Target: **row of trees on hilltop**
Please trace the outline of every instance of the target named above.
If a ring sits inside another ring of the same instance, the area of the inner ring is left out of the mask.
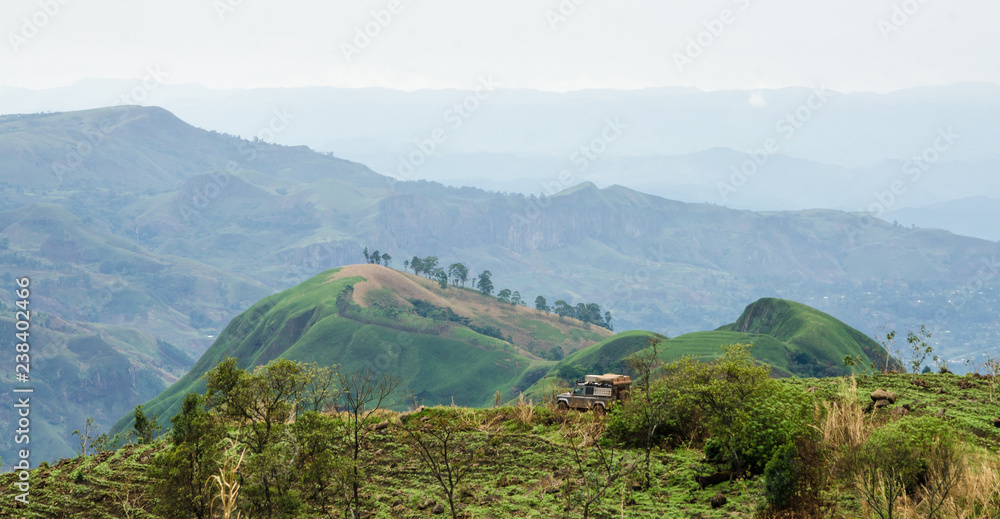
[[[477,276],[470,277],[470,270],[461,262],[452,263],[445,269],[437,256],[420,257],[415,255],[410,259],[403,262],[404,270],[412,270],[416,275],[437,281],[442,288],[446,288],[450,285],[464,288],[468,282],[483,295],[491,296],[495,288],[490,270],[485,270]],[[535,300],[535,308],[541,311],[554,313],[562,317],[571,317],[586,323],[613,330],[611,311],[602,311],[597,303],[579,303],[574,306],[561,299],[556,301],[552,307],[548,305],[545,297],[540,295]],[[497,301],[515,306],[528,306],[519,291],[503,288],[497,294]],[[364,254],[369,263],[388,265],[392,257],[387,254],[380,254],[378,250],[371,254],[368,253],[368,247],[364,247]]]
[[[389,267],[392,259],[391,255],[387,254],[382,254],[378,249],[371,253],[370,254],[367,245],[363,250],[363,254],[367,263],[372,264],[381,265]]]
[[[609,330],[613,330],[612,322],[612,315],[610,311],[605,311],[602,313],[600,306],[596,303],[579,303],[574,306],[561,299],[556,301],[552,307],[547,304],[547,300],[543,296],[539,295],[535,301],[535,308],[542,311],[555,313],[561,317],[573,317],[585,323],[592,324],[605,328]]]

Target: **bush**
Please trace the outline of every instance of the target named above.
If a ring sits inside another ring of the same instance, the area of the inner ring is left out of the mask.
[[[665,443],[676,445],[693,439],[702,440],[705,427],[702,422],[701,412],[695,400],[687,389],[674,364],[667,366],[667,375],[653,382],[650,395],[659,412],[655,414],[658,421],[653,437],[653,443],[658,445]],[[609,416],[607,434],[615,442],[626,447],[639,448],[644,446],[649,425],[649,413],[644,413],[642,407],[647,404],[641,399],[634,396],[622,405],[615,406]]]
[[[786,509],[794,505],[799,511],[815,510],[820,502],[819,490],[826,485],[826,457],[820,443],[810,436],[802,435],[777,448],[764,470],[765,484],[765,496],[770,507],[774,509]]]
[[[942,453],[952,455],[958,440],[956,433],[942,420],[932,417],[916,417],[890,423],[874,431],[861,449],[850,455],[850,462],[855,483],[860,498],[871,508],[882,516],[891,517],[897,508],[896,501],[905,494],[914,495],[919,484],[927,480],[929,468],[938,462],[935,457]]]
[[[785,509],[790,503],[795,493],[797,480],[795,462],[796,448],[794,443],[787,443],[777,449],[765,468],[764,474],[765,480],[765,497],[771,506],[780,509]]]
[[[797,436],[804,430],[812,408],[810,395],[800,388],[779,384],[770,377],[770,367],[756,362],[750,357],[749,346],[738,344],[725,347],[724,357],[704,365],[687,358],[679,368],[682,377],[673,390],[690,396],[703,417],[704,426],[720,448],[722,456],[735,471],[760,474],[779,447]]]
[[[778,448],[802,433],[812,410],[812,397],[801,388],[779,384],[770,377],[770,367],[755,362],[750,356],[748,346],[738,345],[727,346],[723,357],[708,363],[699,362],[691,358],[681,359],[665,366],[663,377],[654,382],[650,398],[657,404],[663,404],[663,412],[656,414],[660,422],[656,430],[656,442],[671,441],[677,443],[688,440],[704,438],[706,431],[711,438],[705,443],[706,455],[711,459],[730,462],[731,468],[739,472],[761,473]],[[640,399],[634,398],[612,415],[609,424],[609,435],[618,442],[628,446],[640,446],[645,439],[648,416],[640,406],[646,404]]]
[[[771,380],[771,389],[759,391],[748,399],[742,413],[742,417],[729,426],[728,436],[723,429],[714,431],[714,436],[719,437],[735,470],[746,470],[755,474],[761,473],[780,447],[804,433],[811,408],[809,395],[799,387],[780,385]]]
[[[958,431],[953,430],[944,420],[930,416],[923,416],[895,421],[873,431],[863,449],[867,451],[899,451],[909,456],[905,463],[912,466],[913,473],[905,482],[908,490],[912,491],[919,478],[921,481],[931,462],[930,457],[935,451],[935,446],[953,447],[958,441]]]

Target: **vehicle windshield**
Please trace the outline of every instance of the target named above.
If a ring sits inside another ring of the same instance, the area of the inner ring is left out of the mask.
[[[582,387],[578,387],[574,389],[573,394],[576,395],[583,395],[584,393],[584,388]]]

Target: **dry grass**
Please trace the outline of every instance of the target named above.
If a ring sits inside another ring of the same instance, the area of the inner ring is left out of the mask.
[[[459,417],[459,422],[462,429],[467,430],[476,430],[482,432],[493,432],[501,430],[504,420],[504,416],[499,414],[478,412],[474,409],[464,409]]]
[[[427,301],[436,306],[443,307],[451,306],[453,310],[460,315],[469,316],[454,305],[437,294],[427,285],[437,286],[435,282],[400,272],[390,268],[371,264],[347,265],[329,278],[327,282],[347,277],[363,277],[365,281],[355,284],[353,300],[362,307],[368,307],[367,296],[369,291],[387,288],[399,297],[401,302],[406,299],[419,299]]]
[[[239,453],[238,459],[235,455],[235,449],[236,441],[230,440],[231,446],[227,451],[223,465],[219,470],[219,474],[211,476],[208,481],[219,493],[212,498],[212,516],[217,517],[215,508],[217,501],[221,507],[217,515],[222,519],[241,519],[242,513],[236,511],[240,487],[238,474],[246,452],[246,447]],[[233,453],[229,454],[231,449]]]
[[[476,292],[451,288],[442,291],[437,282],[382,266],[370,264],[344,266],[339,271],[331,276],[326,282],[347,277],[363,277],[365,281],[355,284],[353,300],[359,305],[368,308],[367,295],[370,291],[387,288],[396,295],[402,306],[409,306],[405,299],[420,299],[442,308],[449,307],[458,315],[472,319],[488,318],[504,322],[517,320],[519,316],[545,322],[567,335],[571,329],[584,329],[606,338],[613,336],[613,332],[594,325],[585,325],[574,318],[565,318],[561,320],[554,314],[542,312],[526,306],[515,306],[495,304],[484,299]],[[513,328],[504,331],[514,335],[515,343],[529,343],[529,336],[522,330]],[[565,344],[574,351],[594,343],[592,341],[579,341]]]
[[[857,394],[857,382],[852,376],[849,383],[842,381],[839,398],[834,401],[824,401],[822,412],[817,407],[817,414],[821,415],[825,414],[825,418],[818,420],[821,425],[816,429],[821,433],[824,444],[835,448],[843,448],[852,450],[862,445],[867,439],[873,428],[870,420],[866,419],[864,410],[858,401]]]
[[[515,419],[524,426],[530,428],[534,417],[535,409],[533,402],[529,400],[526,401],[523,394],[520,394],[517,404],[514,407],[515,415]]]
[[[966,452],[961,458],[964,468],[962,476],[949,496],[945,499],[942,508],[932,517],[939,518],[970,519],[1000,519],[1000,458],[995,454],[980,450],[972,452]],[[910,496],[904,495],[897,503],[900,519],[924,519],[929,517],[926,501],[920,496]]]

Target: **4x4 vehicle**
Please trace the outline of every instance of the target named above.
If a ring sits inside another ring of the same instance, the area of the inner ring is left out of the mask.
[[[631,384],[631,380],[629,376],[614,374],[606,374],[602,375],[586,375],[584,379],[576,383],[577,387],[574,391],[559,394],[555,397],[559,410],[575,409],[582,410],[591,410],[596,414],[604,414],[617,401],[622,400],[627,397]]]

